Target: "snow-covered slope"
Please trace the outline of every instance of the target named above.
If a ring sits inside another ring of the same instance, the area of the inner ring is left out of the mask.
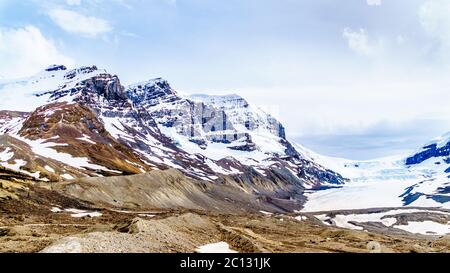
[[[98,70],[95,66],[91,67],[82,67],[77,69],[69,70],[64,66],[52,65],[43,71],[32,77],[14,80],[4,80],[0,81],[0,92],[1,96],[0,105],[0,110],[18,111],[29,112],[34,110],[38,107],[48,103],[52,91],[59,89],[69,89],[73,87],[79,82],[107,72],[104,70]]]
[[[315,161],[329,167],[351,180],[341,187],[328,189],[309,193],[305,211],[318,211],[348,209],[361,209],[379,207],[389,207],[408,206],[450,208],[450,180],[449,176],[450,168],[450,154],[447,150],[450,145],[445,135],[429,143],[413,155],[402,155],[366,161],[355,161],[325,157],[317,155],[312,156]]]
[[[280,140],[285,139],[285,129],[279,122],[270,115],[257,108],[253,107],[244,99],[237,95],[214,96],[202,95],[192,95],[189,98],[196,102],[201,103],[201,105],[211,106],[221,111],[221,115],[224,119],[215,122],[215,124],[209,124],[217,129],[217,122],[224,124],[222,132],[223,134],[227,128],[232,130],[233,135],[236,135],[235,139],[227,139],[231,142],[236,141],[235,150],[244,152],[242,157],[237,151],[233,154],[238,158],[247,162],[249,158],[264,161],[269,155],[280,156],[286,156],[286,146]],[[214,152],[208,151],[208,147],[205,147],[205,153],[214,154]],[[204,130],[211,130],[213,128],[204,128]]]

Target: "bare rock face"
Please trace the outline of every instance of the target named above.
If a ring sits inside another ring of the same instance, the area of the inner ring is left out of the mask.
[[[88,89],[92,88],[96,91],[98,95],[103,96],[109,101],[119,101],[128,100],[124,92],[124,88],[121,84],[119,79],[117,76],[109,77],[109,75],[105,75],[104,77],[100,77],[94,78],[87,82],[86,85]]]
[[[150,81],[136,84],[129,87],[126,91],[127,95],[134,104],[139,105],[145,104],[149,107],[155,106],[162,103],[168,103],[175,102],[181,99],[178,95],[175,90],[173,90],[167,81],[163,79],[159,78]]]
[[[206,140],[216,142],[229,142],[237,140],[241,135],[233,133],[234,129],[233,125],[228,119],[226,113],[222,110],[207,105],[201,102],[195,102],[181,97],[171,87],[167,81],[160,79],[156,79],[151,81],[131,86],[127,90],[127,95],[131,100],[136,108],[147,110],[155,121],[162,126],[170,128],[175,128],[178,133],[189,138],[192,142],[198,142],[202,140]]]
[[[446,157],[450,156],[450,141],[443,146],[439,148],[437,144],[433,144],[425,146],[422,151],[406,159],[406,164],[408,165],[412,165],[419,164],[431,158],[435,157]]]
[[[72,97],[74,101],[91,105],[95,107],[102,106],[107,101],[106,105],[111,104],[118,104],[119,105],[128,103],[124,88],[121,84],[118,77],[105,73],[97,73],[91,77],[77,83],[72,87],[62,86],[64,87],[48,93],[51,95],[49,101],[57,101],[61,99],[66,100],[66,96]],[[89,73],[98,69],[93,69],[79,71],[78,73]],[[69,74],[65,76],[70,78],[74,76]]]
[[[48,72],[58,71],[62,71],[67,70],[66,66],[62,65],[52,65],[50,66],[44,70]]]
[[[266,130],[270,133],[282,139],[286,139],[285,129],[283,125],[272,116],[258,109],[254,109],[245,99],[238,95],[213,96],[205,95],[193,95],[189,97],[195,101],[203,102],[204,104],[212,106],[215,108],[225,112],[228,117],[230,123],[239,124],[244,125],[246,129],[251,131],[258,130]]]
[[[135,218],[129,222],[118,226],[116,227],[117,231],[124,233],[135,234],[136,234],[147,231],[148,230],[151,223],[140,218]]]

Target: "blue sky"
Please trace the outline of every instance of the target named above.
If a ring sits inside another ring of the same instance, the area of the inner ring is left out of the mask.
[[[162,76],[170,81],[175,89],[183,93],[207,93],[214,94],[237,93],[277,116],[286,126],[289,137],[320,153],[356,159],[366,159],[414,150],[430,139],[450,130],[449,84],[450,44],[450,1],[444,0],[222,0],[25,0],[0,0],[0,78],[15,78],[33,74],[51,63],[63,63],[71,67],[94,64],[120,76],[124,84]]]

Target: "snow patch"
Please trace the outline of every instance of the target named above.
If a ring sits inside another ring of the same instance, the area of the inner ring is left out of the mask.
[[[96,142],[92,141],[90,137],[84,134],[83,137],[79,138],[76,139],[92,144],[95,144],[93,145],[97,144]]]
[[[50,158],[68,165],[79,169],[81,168],[85,169],[87,168],[97,170],[109,171],[116,172],[103,166],[98,165],[90,163],[88,158],[82,157],[75,157],[69,154],[56,151],[54,148],[55,147],[68,145],[66,144],[47,142],[48,140],[44,139],[38,140],[30,140],[22,137],[16,136],[19,139],[29,145],[34,153],[43,157]]]
[[[420,233],[425,234],[425,224],[409,224],[414,222],[410,222],[407,226],[402,226],[398,225],[394,226],[397,222],[397,219],[393,216],[402,214],[423,213],[434,213],[441,214],[450,215],[450,213],[445,212],[441,211],[427,210],[415,209],[397,209],[378,213],[348,214],[338,214],[330,217],[325,214],[315,215],[316,218],[324,223],[324,224],[329,225],[332,223],[338,227],[347,229],[360,230],[364,229],[360,226],[356,224],[360,223],[377,222],[381,223],[387,227],[399,228],[408,231],[412,230],[419,231],[413,233]],[[432,231],[441,230],[442,232],[441,226],[437,227],[436,225],[443,225],[432,221],[433,224],[428,223],[428,228],[432,229]],[[450,227],[448,224],[447,226],[448,230]],[[430,222],[429,220],[424,222]]]
[[[74,180],[75,179],[72,175],[68,174],[64,174],[60,175],[61,177],[67,180]]]
[[[72,208],[68,209],[64,209],[64,210],[57,207],[54,207],[50,210],[54,213],[61,213],[66,212],[71,214],[71,217],[77,218],[90,217],[92,218],[97,217],[101,217],[102,215],[102,213],[98,212],[93,212],[77,209]]]
[[[81,213],[76,213],[71,215],[72,217],[77,218],[90,217],[92,218],[97,217],[101,217],[102,215],[102,213],[96,212],[85,212]]]
[[[230,253],[238,253],[235,251],[230,249],[230,247],[228,243],[224,242],[218,242],[220,243],[216,243],[204,245],[199,247],[196,251],[199,253],[223,253],[221,254]]]
[[[414,222],[410,221],[407,225],[397,225],[393,227],[396,228],[404,230],[408,232],[416,234],[431,235],[443,235],[450,234],[450,222],[446,224],[443,224],[431,221],[418,222]]]
[[[51,207],[51,212],[56,213],[64,212],[63,211],[63,210],[57,207],[53,207],[52,209]]]
[[[48,171],[52,173],[55,173],[55,170],[51,167],[47,165],[44,167],[47,171]]]
[[[265,215],[270,216],[274,214],[269,212],[263,211],[261,211],[259,212]]]
[[[299,221],[306,221],[308,218],[305,216],[299,215],[301,216],[296,216],[295,219]]]

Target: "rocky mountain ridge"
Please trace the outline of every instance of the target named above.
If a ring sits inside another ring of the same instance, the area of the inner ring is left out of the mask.
[[[13,82],[2,82],[0,92],[6,96],[0,107],[6,109],[0,113],[0,165],[31,176],[38,180],[50,182],[87,177],[113,176],[146,173],[153,170],[177,169],[188,177],[213,183],[222,183],[231,177],[235,186],[264,194],[265,190],[272,195],[281,195],[288,199],[294,198],[305,189],[330,184],[343,184],[346,178],[307,158],[287,140],[284,126],[273,117],[254,107],[238,95],[218,97],[199,96],[185,97],[178,94],[167,81],[160,78],[126,87],[121,84],[119,77],[93,66],[69,70],[63,66],[55,65],[33,77]],[[262,187],[251,186],[261,180],[266,181]],[[269,186],[267,180],[284,185]]]

